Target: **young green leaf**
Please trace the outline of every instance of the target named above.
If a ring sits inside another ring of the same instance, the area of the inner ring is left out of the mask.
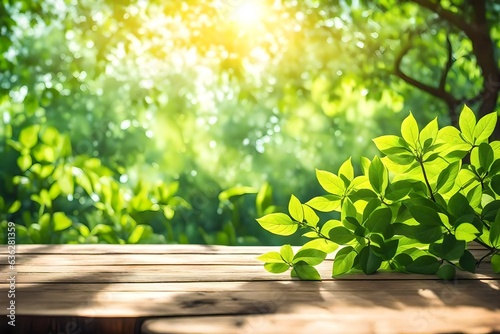
[[[410,113],[410,115],[403,120],[401,128],[401,133],[403,138],[411,147],[416,148],[417,148],[417,143],[419,139],[419,128],[417,123],[412,113]]]
[[[40,125],[36,124],[35,124],[23,128],[20,133],[19,136],[19,141],[24,147],[29,149],[33,147],[37,144],[38,140],[38,136],[40,128]]]
[[[456,271],[454,266],[449,264],[445,264],[441,266],[436,273],[436,275],[440,278],[444,280],[451,280],[455,277]]]
[[[474,132],[476,125],[476,119],[475,115],[471,109],[465,104],[459,117],[459,125],[461,132],[462,136],[468,143],[473,144],[474,142]]]
[[[457,226],[455,230],[455,236],[457,240],[462,240],[466,242],[470,242],[476,239],[476,238],[480,233],[480,231],[473,224],[466,222],[464,222]]]
[[[288,206],[288,210],[290,215],[294,220],[298,222],[302,222],[304,219],[304,211],[301,202],[293,195],[291,195]]]
[[[305,264],[295,264],[293,267],[292,273],[292,277],[297,277],[303,280],[313,280],[317,281],[321,280],[321,277],[318,271],[313,267],[309,265]]]
[[[333,264],[333,277],[348,273],[352,268],[357,254],[353,247],[349,246],[341,249],[336,255]]]
[[[381,158],[375,157],[372,162],[369,168],[369,181],[375,192],[379,194],[385,194],[385,191],[388,185],[388,173],[387,169],[380,159]]]
[[[290,267],[288,264],[284,263],[265,263],[264,266],[265,269],[270,272],[273,273],[277,274],[282,273],[287,271]]]
[[[445,194],[451,190],[455,184],[460,168],[460,161],[452,163],[447,167],[440,172],[438,178],[434,191],[439,192],[442,194]]]
[[[307,249],[302,249],[297,252],[293,258],[293,263],[296,264],[300,262],[304,262],[308,264],[309,265],[314,266],[319,264],[325,260],[327,253],[320,250],[309,248],[305,248]]]
[[[307,202],[304,204],[306,204],[316,210],[323,212],[330,212],[334,211],[340,206],[341,202],[341,197],[337,195],[326,195],[322,196],[318,196],[313,198]]]
[[[54,231],[61,231],[66,229],[72,226],[72,221],[69,217],[68,218],[64,212],[55,212],[52,216],[52,217],[54,224]]]
[[[489,144],[485,143],[481,143],[478,148],[479,162],[480,167],[482,167],[485,172],[489,170],[492,163],[493,163],[494,159],[494,154],[493,150]]]
[[[268,263],[284,263],[284,261],[282,256],[280,253],[273,251],[272,252],[268,252],[257,257],[257,260]]]
[[[257,219],[257,221],[263,228],[272,233],[279,235],[287,236],[292,234],[296,232],[298,228],[298,223],[292,221],[288,215],[281,213],[273,213],[265,216],[261,218]]]
[[[438,124],[437,117],[436,117],[423,128],[419,135],[419,139],[421,146],[425,149],[427,149],[433,145],[437,138],[438,132]]]
[[[303,204],[302,206],[304,214],[304,220],[307,224],[308,225],[315,228],[319,221],[319,217],[318,216],[311,207],[308,206]]]
[[[282,246],[280,250],[280,254],[284,262],[291,263],[293,260],[294,256],[292,248],[289,244],[286,244]],[[271,261],[266,261],[269,262]]]
[[[341,178],[334,174],[330,172],[316,169],[316,173],[317,179],[324,190],[334,195],[343,196],[345,189],[345,185]]]
[[[347,180],[352,181],[354,177],[354,167],[353,169],[351,158],[350,158],[347,160],[340,166],[339,171],[339,176],[344,176]]]
[[[318,238],[313,240],[312,240],[304,244],[301,249],[309,249],[307,248],[316,249],[322,251],[326,253],[331,253],[335,251],[339,246],[335,243],[330,240],[322,238]]]
[[[498,116],[498,112],[493,112],[486,115],[479,120],[476,125],[474,129],[473,136],[475,139],[474,143],[477,144],[481,143],[485,141],[490,137],[494,130],[497,123]]]

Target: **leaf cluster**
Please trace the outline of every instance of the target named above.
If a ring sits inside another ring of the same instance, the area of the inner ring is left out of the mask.
[[[452,279],[458,270],[473,272],[484,258],[476,259],[468,249],[468,243],[475,241],[486,248],[495,272],[500,272],[500,141],[487,141],[495,128],[498,116],[494,112],[477,120],[470,107],[464,106],[459,118],[459,128],[448,126],[440,129],[436,118],[420,129],[412,113],[401,123],[401,136],[387,135],[374,139],[375,144],[385,157],[361,158],[362,175],[356,176],[350,158],[342,164],[337,174],[321,170],[316,171],[317,179],[327,194],[315,197],[303,204],[292,194],[287,213],[271,213],[256,220],[268,232],[280,235],[291,235],[300,230],[310,240],[301,247],[295,255],[289,245],[283,246],[279,252],[270,252],[259,257],[268,271],[278,274],[292,268],[291,275],[308,280],[317,280],[321,277],[314,267],[323,261],[329,253],[335,252],[332,271],[333,277],[353,272],[372,274],[380,270],[425,274],[434,274],[443,279]],[[334,219],[321,223],[317,212],[334,212],[340,212],[340,220]]]

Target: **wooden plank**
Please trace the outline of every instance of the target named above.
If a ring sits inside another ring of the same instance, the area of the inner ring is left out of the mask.
[[[16,254],[20,255],[23,254],[222,254],[254,254],[259,255],[266,252],[273,251],[279,251],[280,246],[233,246],[178,244],[152,245],[132,245],[96,244],[77,244],[55,245],[16,245]],[[473,242],[468,244],[469,250],[484,250],[483,246]],[[7,249],[7,245],[0,245],[0,251],[5,253]],[[293,246],[294,249],[299,249],[301,246]]]
[[[353,314],[324,313],[322,309],[309,309],[308,313],[292,314],[267,314],[244,316],[222,316],[154,319],[146,320],[141,327],[141,333],[148,334],[158,334],[162,333],[181,334],[260,333],[266,334],[287,333],[377,333],[385,334],[400,333],[491,333],[500,331],[500,313],[488,311],[477,313],[475,309],[462,308],[441,310],[437,309],[429,309],[411,308],[404,311],[375,308],[369,312],[359,310]],[[363,317],[359,318],[362,311]]]
[[[408,280],[398,281],[359,281],[304,282],[242,282],[230,284],[222,282],[212,287],[206,282],[199,284],[186,284],[176,283],[159,285],[153,284],[147,292],[127,286],[126,291],[106,290],[106,284],[96,286],[94,290],[79,291],[76,284],[70,290],[66,284],[49,284],[44,288],[37,286],[18,288],[16,294],[17,315],[39,315],[101,317],[141,317],[182,315],[237,314],[290,312],[308,305],[335,312],[358,312],[360,307],[369,310],[379,306],[387,308],[405,309],[415,307],[431,308],[436,307],[465,307],[472,308],[479,312],[484,309],[500,311],[500,281],[491,282],[474,280],[458,280],[454,282]]]
[[[97,265],[113,265],[127,263],[128,265],[145,264],[152,264],[156,265],[163,264],[188,264],[195,265],[199,264],[204,265],[210,264],[225,265],[233,264],[240,265],[255,265],[262,266],[264,263],[256,259],[260,254],[226,253],[214,254],[210,253],[202,254],[194,254],[190,253],[182,254],[145,254],[141,253],[105,254],[71,254],[65,253],[55,256],[52,254],[24,254],[16,255],[16,263],[18,267],[24,266],[41,265],[59,266],[76,265],[80,266]],[[476,250],[471,252],[477,259],[486,254],[486,251],[478,251]],[[334,256],[330,254],[326,259],[332,261]],[[489,257],[483,263],[490,263]]]

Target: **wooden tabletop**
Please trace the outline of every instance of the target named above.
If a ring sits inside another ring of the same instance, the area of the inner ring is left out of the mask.
[[[360,274],[344,276],[340,279],[331,279],[332,260],[327,260],[317,267],[324,280],[320,282],[293,281],[288,273],[278,275],[267,273],[256,256],[280,247],[237,247],[186,245],[17,245],[14,268],[2,261],[0,291],[4,319],[0,324],[0,333],[80,333],[353,333],[447,333],[454,332],[487,333],[500,331],[500,275],[492,273],[490,262],[483,263],[476,274],[461,273],[455,281],[442,281],[433,276],[391,273],[379,273],[368,276]],[[15,328],[9,325],[8,310],[10,300],[15,300]],[[11,286],[7,280],[15,275],[15,298],[7,298]],[[3,255],[8,253],[7,246],[0,246]],[[475,256],[481,256],[482,251],[474,249]]]

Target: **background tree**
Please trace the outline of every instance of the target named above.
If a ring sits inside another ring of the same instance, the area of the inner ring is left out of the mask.
[[[34,124],[51,127],[69,138],[72,149],[68,160],[97,158],[114,180],[139,193],[143,184],[179,182],[178,194],[192,206],[172,218],[169,210],[163,218],[146,212],[143,216],[127,213],[137,224],[150,216],[151,226],[164,226],[153,232],[165,234],[169,224],[172,236],[164,241],[235,243],[255,242],[280,243],[260,231],[254,220],[257,214],[278,204],[284,205],[290,192],[308,197],[319,190],[314,178],[314,168],[334,169],[349,156],[373,156],[377,152],[370,140],[378,135],[397,132],[401,121],[411,108],[421,124],[438,115],[442,124],[454,121],[452,111],[436,92],[451,97],[454,103],[491,101],[490,87],[498,88],[479,60],[480,49],[466,32],[447,20],[450,14],[467,18],[461,25],[476,26],[481,21],[474,16],[475,2],[373,1],[238,1],[234,0],[158,1],[35,1],[13,0],[0,2],[1,22],[0,79],[3,147],[13,154],[2,167],[4,182],[25,171],[21,171],[17,159],[23,152],[13,149],[10,140],[18,141],[21,130]],[[493,2],[482,2],[487,21],[476,30],[486,31],[497,58],[500,32],[494,23],[500,12],[499,6]],[[28,195],[24,209],[36,216],[40,205],[31,201]],[[84,215],[69,214],[73,221],[89,225]],[[4,202],[14,203],[13,192],[2,190]],[[87,193],[88,204],[94,207],[100,205]]]

